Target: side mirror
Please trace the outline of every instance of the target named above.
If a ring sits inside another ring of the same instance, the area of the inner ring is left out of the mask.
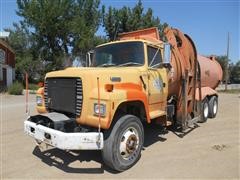
[[[91,50],[87,52],[86,63],[86,67],[90,67],[92,63],[92,59],[94,51],[95,50]]]
[[[169,68],[171,68],[171,63],[170,65],[171,59],[171,45],[168,43],[164,43],[164,52],[162,53],[164,53],[162,66]]]

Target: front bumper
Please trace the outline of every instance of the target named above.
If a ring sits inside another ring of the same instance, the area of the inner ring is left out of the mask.
[[[60,149],[67,150],[99,150],[103,149],[103,133],[94,132],[80,133],[67,133],[57,130],[46,127],[42,125],[39,125],[33,122],[27,120],[25,121],[24,122],[24,129],[25,133],[37,140],[45,143],[49,145]]]

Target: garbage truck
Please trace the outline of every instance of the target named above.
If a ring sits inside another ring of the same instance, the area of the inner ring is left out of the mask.
[[[198,55],[195,45],[191,38],[177,29],[167,27],[164,31],[165,41],[160,40],[158,29],[156,27],[119,34],[118,39],[98,46],[87,54],[87,67],[71,67],[61,70],[47,73],[45,79],[44,86],[37,91],[37,109],[40,114],[29,116],[24,122],[24,131],[39,144],[44,143],[63,150],[100,150],[105,164],[116,171],[124,171],[133,166],[140,158],[144,140],[144,124],[160,122],[163,127],[175,126],[178,132],[184,133],[193,128],[198,123],[206,122],[208,118],[213,118],[217,115],[218,105],[218,95],[215,90],[222,78],[222,69],[213,56],[209,57]]]

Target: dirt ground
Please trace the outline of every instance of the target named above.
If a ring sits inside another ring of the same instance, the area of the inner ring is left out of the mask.
[[[1,169],[1,179],[13,178],[32,179],[47,179],[52,178],[57,179],[76,179],[74,178],[83,179],[93,178],[104,179],[115,178],[119,179],[123,178],[128,179],[146,179],[153,178],[158,179],[175,178],[179,179],[186,178],[223,178],[221,179],[232,178],[239,179],[239,136],[240,138],[239,129],[239,113],[240,109],[239,104],[240,96],[236,94],[220,94],[219,99],[219,111],[216,119],[209,119],[207,123],[202,124],[184,137],[180,138],[171,131],[165,134],[160,127],[151,125],[145,126],[145,147],[142,152],[142,156],[138,163],[133,167],[125,172],[119,173],[114,172],[102,164],[100,152],[96,151],[80,151],[68,152],[57,149],[39,149],[35,144],[33,139],[24,134],[23,129],[23,122],[26,117],[25,112],[24,96],[12,96],[0,94],[1,141],[1,157],[0,161]],[[35,96],[31,94],[30,98],[31,114],[35,114],[34,106],[35,104]]]

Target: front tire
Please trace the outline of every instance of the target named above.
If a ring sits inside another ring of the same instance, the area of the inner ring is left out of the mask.
[[[125,115],[120,118],[112,128],[112,129],[107,131],[104,135],[107,137],[104,141],[104,147],[102,151],[102,156],[104,163],[113,169],[120,172],[128,169],[134,165],[140,158],[141,154],[141,150],[143,145],[144,137],[144,133],[143,126],[139,118],[135,116],[131,115]]]

